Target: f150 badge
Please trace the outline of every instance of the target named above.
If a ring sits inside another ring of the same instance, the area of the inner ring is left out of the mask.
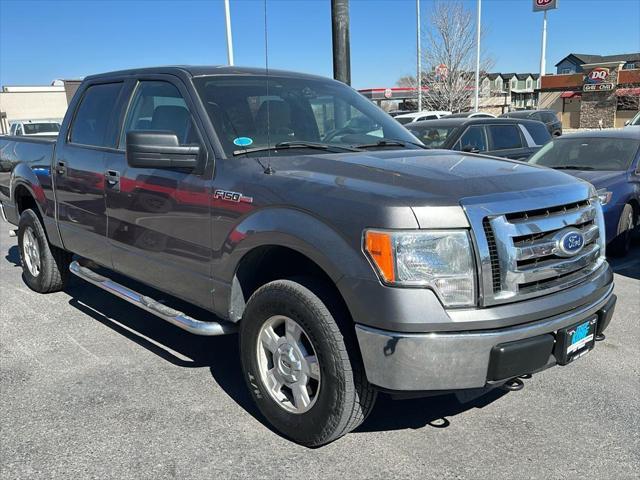
[[[214,199],[218,199],[238,203],[242,202],[243,203],[253,203],[253,198],[245,196],[241,193],[237,192],[218,189],[213,192]]]

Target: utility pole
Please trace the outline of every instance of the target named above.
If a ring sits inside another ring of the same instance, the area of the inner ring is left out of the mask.
[[[333,58],[333,68],[334,78],[348,85],[351,85],[350,56],[349,23],[349,0],[331,0],[332,28]]]
[[[417,82],[418,104],[418,112],[422,111],[422,87],[421,46],[421,39],[420,0],[416,0],[416,10],[417,32],[417,39],[416,37],[417,45]]]
[[[476,60],[475,83],[475,100],[474,109],[477,113],[479,106],[479,97],[480,75],[480,51],[481,29],[481,0],[477,0],[477,49]]]
[[[233,46],[231,26],[230,9],[229,0],[224,0],[225,15],[226,23],[226,33],[227,47],[228,65],[233,67],[234,63]]]
[[[544,10],[543,22],[542,39],[541,55],[540,64],[540,76],[544,76],[546,73],[546,50],[547,28],[547,10]]]

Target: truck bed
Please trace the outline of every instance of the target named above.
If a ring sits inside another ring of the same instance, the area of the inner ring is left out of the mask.
[[[4,200],[8,200],[10,194],[9,189],[9,181],[11,173],[17,164],[23,162],[34,168],[43,168],[50,169],[57,139],[52,137],[46,137],[4,136],[0,136],[0,201]]]

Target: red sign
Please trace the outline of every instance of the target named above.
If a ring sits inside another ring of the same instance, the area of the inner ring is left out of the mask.
[[[597,84],[605,82],[609,76],[609,69],[602,67],[597,67],[589,72],[586,79],[586,83],[591,84]]]
[[[533,0],[533,11],[541,11],[553,9],[557,8],[557,0]]]
[[[384,91],[384,97],[388,99],[392,98],[393,92],[391,88],[386,88]]]
[[[448,76],[448,68],[446,64],[440,64],[435,68],[435,72],[436,80],[440,81],[447,78]]]

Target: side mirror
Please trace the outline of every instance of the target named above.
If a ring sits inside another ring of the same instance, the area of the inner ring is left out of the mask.
[[[625,121],[624,125],[626,126],[630,125],[631,121],[632,120],[628,120],[626,121]]]
[[[467,145],[462,148],[463,153],[464,152],[469,153],[479,153],[480,151],[480,150],[471,145]]]
[[[126,155],[128,166],[142,168],[177,168],[194,169],[198,166],[200,154],[200,146],[196,145],[180,146],[176,133],[169,131],[151,131],[142,130],[126,132]]]

